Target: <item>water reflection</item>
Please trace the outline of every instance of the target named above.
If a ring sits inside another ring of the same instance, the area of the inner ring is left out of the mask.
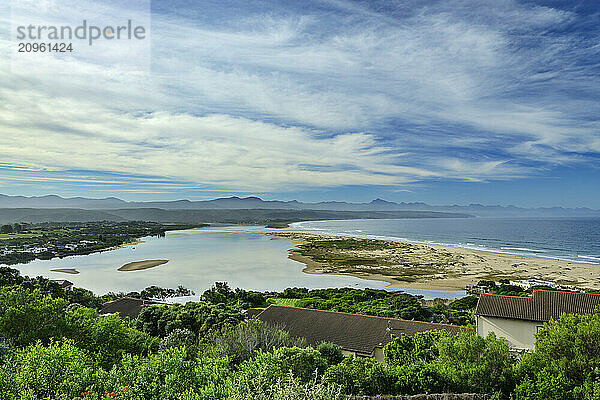
[[[385,288],[385,283],[344,276],[309,275],[302,272],[303,264],[287,258],[288,250],[295,245],[291,240],[272,240],[267,237],[243,232],[257,227],[234,227],[214,229],[199,229],[169,232],[164,238],[146,237],[142,243],[100,253],[49,260],[36,260],[30,263],[12,266],[20,270],[23,275],[42,276],[52,279],[69,279],[77,286],[89,289],[98,295],[111,291],[138,291],[150,285],[169,287],[184,286],[200,294],[217,281],[227,281],[231,287],[238,287],[251,290],[269,290],[278,291],[288,287],[329,288],[327,287]],[[149,259],[169,259],[168,263],[157,267],[138,271],[116,271],[124,264]],[[449,292],[406,289],[405,291],[414,294],[423,294],[426,298],[439,297],[458,297],[465,292]],[[49,271],[58,268],[74,268],[81,273],[73,275]]]

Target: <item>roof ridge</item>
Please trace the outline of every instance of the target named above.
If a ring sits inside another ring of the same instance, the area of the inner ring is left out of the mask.
[[[483,293],[480,295],[493,296],[510,298],[527,299],[531,300],[534,298],[531,296],[519,296],[509,295],[499,294],[487,293]]]
[[[563,290],[556,290],[538,289],[533,289],[533,292],[539,292],[558,293],[576,294],[587,295],[595,295],[600,296],[600,293],[592,293],[582,292],[578,292]]]
[[[421,321],[409,320],[397,318],[392,318],[362,314],[351,313],[345,312],[307,308],[291,306],[281,305],[275,304],[271,304],[268,308],[273,306],[303,310],[317,311],[329,313],[349,315],[356,316],[381,319],[388,320],[392,320],[406,322],[410,322],[426,324],[438,325],[454,327],[461,327],[456,325],[440,323]]]

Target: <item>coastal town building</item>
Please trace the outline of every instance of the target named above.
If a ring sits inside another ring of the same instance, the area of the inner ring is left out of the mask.
[[[475,311],[477,332],[481,336],[486,337],[490,332],[494,332],[496,336],[505,338],[513,350],[533,350],[535,346],[535,334],[543,328],[544,323],[552,319],[558,319],[560,315],[565,313],[582,315],[592,313],[600,304],[600,295],[574,292],[539,290],[534,290],[532,296],[526,296],[522,297],[491,294],[481,294]]]
[[[67,291],[72,291],[73,289],[73,283],[67,280],[63,279],[55,279],[51,281],[58,283],[57,284],[64,290]]]
[[[100,315],[107,315],[117,313],[122,317],[129,317],[133,319],[137,318],[137,317],[143,308],[154,305],[161,305],[166,303],[151,300],[134,298],[130,297],[124,297],[104,303],[100,311]]]
[[[257,318],[266,323],[277,326],[289,332],[292,337],[305,338],[308,344],[315,346],[324,342],[330,342],[340,346],[344,355],[353,355],[359,357],[371,357],[380,362],[384,362],[383,353],[383,347],[391,341],[392,336],[398,336],[405,334],[411,336],[419,332],[435,330],[441,330],[454,334],[459,333],[460,327],[451,325],[423,322],[354,314],[276,305],[271,305],[258,314]]]

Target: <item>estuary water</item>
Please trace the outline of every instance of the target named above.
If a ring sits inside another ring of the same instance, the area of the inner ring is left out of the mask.
[[[442,218],[438,219],[401,219],[314,221],[296,223],[291,226],[296,230],[302,230],[362,237],[426,243],[527,256],[557,259],[581,263],[600,264],[600,218],[538,219],[504,218]]]
[[[280,291],[288,287],[327,288],[331,287],[384,288],[387,284],[383,282],[365,280],[349,276],[313,275],[302,272],[304,264],[288,259],[288,250],[296,246],[295,242],[284,240],[272,240],[267,237],[246,232],[261,227],[238,226],[225,228],[199,229],[167,232],[164,238],[150,237],[144,238],[142,243],[99,253],[48,260],[36,260],[29,263],[10,266],[29,276],[42,276],[52,279],[66,279],[77,285],[97,293],[138,291],[151,285],[173,288],[182,285],[200,294],[216,282],[227,282],[233,288],[237,287],[249,290]],[[151,259],[169,259],[168,263],[149,269],[137,271],[116,271],[125,263]],[[427,299],[438,297],[453,298],[464,296],[464,291],[448,291],[405,289],[407,293],[423,295]],[[81,273],[74,275],[50,271],[59,268],[74,268]]]

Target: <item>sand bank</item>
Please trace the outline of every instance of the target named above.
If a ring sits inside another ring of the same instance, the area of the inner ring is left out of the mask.
[[[119,271],[134,271],[147,269],[152,268],[166,263],[170,260],[146,260],[142,261],[131,262],[126,264],[117,269]]]
[[[60,268],[58,269],[52,269],[49,271],[56,272],[71,274],[79,274],[79,271],[73,268],[66,268],[64,269]]]
[[[550,259],[504,254],[475,250],[443,246],[381,240],[353,238],[345,236],[316,233],[275,230],[265,230],[260,233],[275,239],[294,240],[299,241],[299,245],[290,250],[289,258],[305,264],[304,272],[314,274],[332,274],[349,275],[365,279],[389,282],[389,287],[449,290],[461,290],[470,284],[474,284],[481,280],[520,279],[537,279],[586,288],[600,288],[600,265],[586,264]]]

